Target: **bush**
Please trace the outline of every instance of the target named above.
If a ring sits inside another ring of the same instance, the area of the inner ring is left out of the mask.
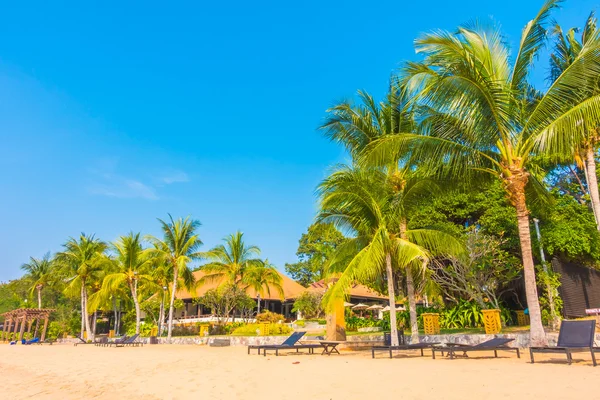
[[[145,337],[149,337],[151,333],[152,329],[156,327],[156,325],[152,323],[141,322],[140,327],[140,336]],[[135,323],[133,326],[129,326],[126,332],[126,334],[130,336],[135,334]],[[173,334],[174,336],[175,329],[175,325],[173,328]]]
[[[279,323],[277,322],[282,321],[286,318],[283,315],[269,311],[265,311],[256,316],[256,321],[260,323]]]
[[[238,327],[230,334],[238,336],[257,336],[257,330],[260,331],[260,324],[255,323],[253,324],[248,324]],[[289,334],[293,331],[288,325],[276,323],[270,323],[269,326],[269,331],[271,335]]]
[[[322,313],[322,309],[321,305],[322,299],[322,294],[310,292],[305,290],[295,301],[293,307],[292,312],[301,312],[305,318],[314,318],[320,316]]]
[[[347,316],[345,319],[346,326],[346,330],[350,332],[356,331],[360,328],[367,327],[372,327],[381,326],[381,321],[370,318],[363,318],[355,316]]]

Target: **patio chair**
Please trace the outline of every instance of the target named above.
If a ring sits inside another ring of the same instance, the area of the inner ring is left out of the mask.
[[[407,344],[403,333],[399,332],[398,334],[399,338],[399,346],[391,346],[391,337],[389,333],[385,334],[384,332],[384,345],[372,346],[372,358],[375,358],[375,351],[389,351],[389,357],[392,358],[393,356],[393,351],[401,351],[420,350],[421,356],[424,356],[424,349],[430,349],[434,346],[439,344],[440,342]]]
[[[277,357],[279,350],[294,349],[298,352],[302,349],[308,349],[310,354],[314,354],[314,349],[319,348],[324,348],[324,346],[320,344],[296,344],[305,334],[307,332],[295,332],[282,343],[278,345],[254,345],[248,346],[248,355],[251,349],[257,349],[259,356],[262,349],[263,351],[263,355],[266,356],[267,350],[274,350]]]
[[[143,343],[136,341],[140,334],[136,334],[119,342],[115,341],[114,343],[109,344],[109,346],[114,344],[116,348],[117,347],[134,346],[138,346]]]
[[[114,339],[115,340],[109,341],[107,340],[106,342],[98,343],[98,346],[109,347],[113,345],[119,344],[122,342],[126,341],[129,337],[130,336],[124,335],[122,337]]]
[[[592,320],[584,320],[580,321],[568,320],[564,320],[561,325],[558,339],[557,346],[553,347],[531,347],[530,352],[531,362],[534,363],[534,353],[565,354],[569,365],[572,364],[572,353],[579,352],[590,352],[592,358],[593,366],[597,365],[594,351],[600,351],[594,348],[595,330],[596,321]]]
[[[439,351],[443,357],[445,351],[451,360],[456,357],[456,352],[463,352],[463,357],[468,357],[468,352],[485,351],[493,351],[496,358],[498,357],[498,351],[515,351],[519,359],[520,357],[520,348],[507,346],[508,343],[515,340],[512,338],[494,338],[487,341],[474,345],[469,345],[454,343],[448,343],[444,346],[432,346],[432,356],[435,360],[435,353]]]

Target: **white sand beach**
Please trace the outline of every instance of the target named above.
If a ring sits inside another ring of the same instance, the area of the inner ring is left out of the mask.
[[[96,398],[131,399],[348,399],[401,398],[405,399],[526,398],[555,399],[600,397],[598,381],[600,369],[591,366],[590,355],[575,355],[576,362],[571,366],[557,356],[554,364],[547,361],[555,357],[539,355],[540,363],[530,364],[527,353],[520,359],[507,354],[505,358],[435,359],[415,355],[391,359],[384,357],[371,359],[370,352],[346,352],[331,356],[289,354],[281,357],[248,355],[243,347],[212,348],[204,346],[174,345],[146,346],[142,348],[103,348],[92,346],[55,345],[51,346],[15,346],[1,345],[0,350],[0,399],[81,399]]]

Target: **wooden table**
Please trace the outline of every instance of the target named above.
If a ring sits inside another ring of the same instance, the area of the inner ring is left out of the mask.
[[[346,343],[343,341],[319,341],[321,345],[322,345],[324,349],[322,353],[322,355],[326,355],[324,354],[330,355],[335,352],[335,353],[340,354],[336,347],[341,344]]]

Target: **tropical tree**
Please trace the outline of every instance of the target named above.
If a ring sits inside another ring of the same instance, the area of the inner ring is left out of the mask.
[[[360,159],[361,155],[370,144],[379,139],[401,132],[412,132],[419,128],[414,119],[414,113],[405,91],[393,89],[388,94],[385,101],[376,102],[372,96],[365,92],[359,91],[358,95],[360,100],[358,106],[345,101],[328,110],[329,115],[325,123],[322,127],[331,139],[345,146],[355,160]],[[385,183],[393,195],[393,200],[397,208],[397,215],[396,228],[391,231],[407,241],[408,218],[410,213],[421,197],[425,194],[430,194],[436,186],[429,180],[419,176],[418,172],[414,166],[410,165],[405,154],[398,154],[397,158],[388,160],[386,164],[382,166],[386,176]],[[411,325],[412,341],[418,342],[418,327],[415,290],[415,263],[408,263],[403,267],[406,278],[406,288]],[[393,289],[392,275],[388,272],[388,291]],[[424,278],[427,274],[421,273],[420,277]],[[392,310],[391,315],[396,316]]]
[[[171,340],[175,297],[179,279],[183,280],[187,288],[192,288],[195,283],[195,279],[189,267],[189,263],[200,258],[200,254],[198,250],[202,243],[196,231],[200,226],[200,221],[193,220],[188,217],[174,220],[170,214],[168,222],[158,219],[164,236],[162,240],[152,236],[146,237],[155,247],[149,250],[149,254],[163,261],[169,265],[172,270],[171,295],[169,308],[168,329],[168,340]]]
[[[553,35],[555,39],[553,52],[550,56],[550,78],[553,83],[558,79],[575,63],[582,52],[589,51],[590,47],[597,46],[600,33],[597,28],[597,22],[593,11],[586,21],[584,27],[581,31],[581,42],[577,39],[576,34],[580,31],[576,28],[569,29],[565,34],[558,24],[553,27]],[[575,160],[579,166],[583,167],[597,228],[600,232],[600,197],[596,172],[597,168],[595,159],[600,141],[600,126],[587,124],[582,132],[578,132],[579,138],[575,137],[569,138],[576,143],[575,154]],[[581,87],[574,87],[573,90],[593,91],[588,94],[584,93],[581,95],[600,94],[600,76],[592,76],[592,82]],[[571,161],[572,154],[560,154]],[[582,140],[576,144],[577,139]]]
[[[102,273],[103,267],[107,265],[107,258],[103,255],[108,246],[93,235],[88,236],[82,233],[78,239],[70,238],[63,246],[63,251],[57,253],[55,259],[61,269],[60,273],[64,276],[67,283],[65,293],[71,295],[79,291],[81,302],[81,332],[86,331],[88,340],[93,340],[93,336],[88,313],[88,288],[97,276]]]
[[[337,247],[345,241],[345,237],[331,224],[315,224],[310,225],[307,232],[302,234],[296,254],[299,261],[295,263],[285,264],[285,269],[287,274],[303,286],[307,286],[312,283],[320,280],[324,278],[324,268],[330,258],[335,251]]]
[[[377,280],[383,275],[387,283],[390,311],[391,335],[393,345],[398,345],[397,327],[395,305],[396,301],[394,279],[394,270],[412,271],[422,269],[432,256],[460,252],[461,248],[460,243],[450,236],[442,232],[424,229],[408,229],[403,223],[404,202],[400,200],[397,191],[390,185],[387,174],[378,169],[362,169],[342,167],[320,184],[319,189],[321,204],[318,221],[334,223],[340,230],[351,234],[351,238],[337,250],[329,265],[329,274],[338,275],[338,281],[326,292],[325,301],[328,304],[346,295],[354,282],[369,283]],[[416,323],[416,308],[410,297],[414,298],[414,286],[408,296],[414,312],[413,318]],[[418,332],[416,324],[412,328],[413,340],[418,341]]]
[[[38,308],[42,309],[42,289],[52,281],[53,277],[53,262],[50,253],[48,252],[40,259],[30,257],[30,261],[22,265],[21,268],[28,276],[32,280],[33,284],[31,288],[31,292],[37,292]]]
[[[142,246],[141,233],[131,233],[126,236],[122,236],[116,241],[111,246],[115,256],[111,260],[113,264],[113,270],[104,277],[101,290],[99,292],[100,296],[108,299],[124,285],[127,287],[130,292],[134,305],[136,316],[136,334],[140,333],[141,312],[140,309],[140,297],[138,291],[138,285],[151,282],[152,278],[149,271],[152,261],[148,250],[144,250]]]
[[[542,325],[532,253],[527,195],[542,187],[537,179],[536,155],[572,154],[577,142],[568,138],[581,138],[586,127],[597,125],[600,115],[600,97],[587,90],[572,91],[575,87],[587,88],[600,71],[600,49],[595,40],[590,42],[569,67],[556,79],[545,93],[537,92],[527,80],[533,63],[547,39],[546,24],[558,1],[548,0],[535,18],[525,26],[516,58],[512,65],[507,45],[497,28],[477,25],[460,27],[456,33],[440,31],[424,35],[416,41],[416,51],[424,56],[423,62],[408,63],[402,72],[401,84],[415,95],[415,102],[420,107],[422,128],[418,133],[411,132],[389,135],[372,143],[366,151],[363,160],[367,164],[383,164],[409,153],[414,163],[419,163],[420,167],[435,171],[444,177],[450,176],[471,180],[483,174],[501,181],[511,202],[516,209],[528,307],[531,318],[531,339],[533,344],[546,343],[545,334]]]
[[[219,245],[202,255],[210,262],[202,266],[201,270],[205,273],[201,281],[221,281],[225,284],[230,284],[242,289],[252,288],[258,293],[270,293],[270,286],[274,287],[283,297],[282,279],[274,266],[258,258],[261,250],[255,245],[246,245],[243,238],[243,233],[239,231],[224,238],[225,245]]]

